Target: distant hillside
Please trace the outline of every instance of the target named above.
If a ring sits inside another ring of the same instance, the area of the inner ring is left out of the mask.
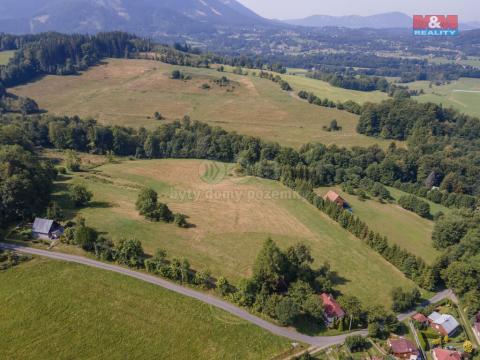
[[[335,27],[358,28],[373,28],[377,29],[390,28],[404,28],[411,27],[412,23],[411,17],[403,13],[397,12],[389,12],[391,13],[386,13],[369,16],[359,16],[355,15],[345,16],[314,15],[301,19],[285,20],[286,23],[293,25],[313,27],[326,27],[331,26]]]
[[[137,34],[151,36],[167,33],[176,33],[181,34],[202,31],[210,31],[218,27],[248,25],[265,25],[271,23],[234,0],[81,0],[1,0],[0,5],[0,32],[21,33],[34,33],[50,31],[91,33],[101,31],[119,30],[133,32]]]

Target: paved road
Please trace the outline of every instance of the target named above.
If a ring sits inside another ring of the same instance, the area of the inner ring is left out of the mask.
[[[447,298],[449,298],[456,303],[458,301],[452,290],[448,289],[446,289],[436,294],[430,299],[421,304],[422,306],[426,306],[430,304],[439,302]],[[416,310],[411,312],[401,314],[397,317],[399,321],[403,321],[409,318],[415,314],[416,314]]]
[[[277,326],[250,313],[230,303],[224,301],[212,296],[178,285],[157,277],[118,266],[104,263],[83,257],[48,251],[25,247],[18,245],[0,243],[1,248],[12,250],[28,254],[35,255],[68,262],[76,263],[125,275],[153,284],[172,291],[182,295],[190,297],[221,309],[262,328],[276,335],[287,338],[295,342],[302,342],[320,348],[325,348],[337,344],[342,344],[348,335],[357,334],[365,336],[369,333],[365,330],[345,335],[322,337],[319,336],[315,337],[301,334],[292,329]]]

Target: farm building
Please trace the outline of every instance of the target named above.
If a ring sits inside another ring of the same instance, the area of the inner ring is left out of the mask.
[[[434,360],[462,360],[462,355],[458,352],[440,348],[437,348],[432,351],[432,355]]]
[[[445,336],[449,336],[454,333],[458,329],[460,325],[456,319],[452,315],[446,314],[441,314],[437,312],[434,312],[429,316],[430,326],[441,334]]]
[[[320,296],[323,302],[324,311],[326,320],[328,324],[333,324],[335,321],[343,319],[346,316],[344,311],[331,294],[323,293]]]
[[[52,240],[58,239],[63,233],[63,229],[58,223],[53,220],[39,218],[35,218],[32,228],[32,233],[33,237],[37,239]]]
[[[397,338],[395,339],[389,339],[388,344],[390,348],[393,355],[398,358],[403,359],[415,360],[418,359],[419,352],[416,346],[410,341],[404,338]]]
[[[331,190],[327,192],[328,193],[324,196],[324,200],[336,203],[339,207],[346,207],[347,203],[339,194],[334,191]]]

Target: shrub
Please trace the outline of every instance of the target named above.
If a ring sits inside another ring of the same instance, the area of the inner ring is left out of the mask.
[[[345,344],[351,352],[358,352],[366,350],[370,347],[370,344],[367,339],[359,335],[353,335],[351,336],[347,336],[345,340]]]
[[[70,190],[69,196],[72,201],[76,207],[79,207],[86,206],[91,199],[93,195],[84,185],[73,185]]]
[[[183,228],[187,228],[188,226],[187,218],[186,215],[177,213],[179,214],[175,214],[174,219],[174,223],[179,227]]]
[[[140,241],[135,239],[121,239],[116,247],[115,259],[118,263],[126,265],[133,267],[140,267],[143,263],[144,253],[142,245]]]
[[[275,309],[275,313],[276,317],[282,325],[287,326],[292,324],[297,316],[300,314],[300,309],[298,305],[291,299],[287,297],[283,297],[276,305]]]

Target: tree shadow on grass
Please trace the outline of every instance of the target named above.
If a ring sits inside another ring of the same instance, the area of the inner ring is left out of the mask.
[[[89,204],[85,207],[90,208],[102,209],[111,208],[112,206],[112,204],[108,202],[100,201],[95,201],[88,203]]]
[[[299,315],[295,320],[293,326],[298,332],[311,336],[316,336],[328,330],[323,321],[318,320],[314,319],[310,316],[306,315]]]
[[[344,285],[350,282],[348,279],[340,275],[339,274],[339,273],[335,271],[331,271],[330,273],[330,277],[333,283],[333,285]]]

